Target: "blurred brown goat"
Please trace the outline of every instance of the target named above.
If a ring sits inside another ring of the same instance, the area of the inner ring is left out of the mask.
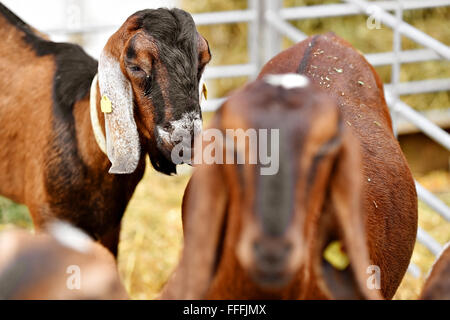
[[[379,290],[370,290],[367,285],[367,269],[370,263],[364,224],[365,218],[363,208],[364,194],[360,192],[362,181],[361,152],[358,141],[347,126],[337,105],[303,76],[290,74],[281,76],[270,76],[250,84],[230,97],[216,114],[211,127],[224,132],[230,129],[279,129],[279,141],[275,141],[279,155],[278,172],[273,175],[261,175],[262,163],[251,164],[247,161],[243,164],[203,164],[197,168],[185,192],[183,204],[184,247],[180,263],[162,292],[161,299],[380,299]],[[332,243],[338,243],[346,252],[349,264],[337,269],[324,257],[325,251]],[[215,141],[216,147],[227,153],[250,157],[251,146],[236,144],[234,150]]]
[[[441,254],[437,257],[435,262],[432,267],[423,287],[420,299],[427,300],[450,300],[450,242],[444,248]]]
[[[66,223],[55,222],[47,225],[49,234],[33,235],[23,230],[13,230],[0,233],[0,299],[52,299],[128,299],[127,293],[121,283],[114,258],[109,251],[99,244],[93,241],[88,235]]]
[[[77,45],[66,43],[54,43],[43,37],[0,3],[0,68],[2,75],[0,82],[0,194],[28,206],[37,230],[54,218],[69,221],[109,248],[116,255],[121,220],[127,204],[144,172],[146,154],[155,169],[166,174],[176,173],[176,165],[170,155],[176,140],[172,134],[183,132],[193,135],[201,128],[201,113],[199,103],[199,82],[205,66],[211,58],[207,42],[197,31],[192,17],[185,11],[178,9],[143,10],[131,15],[105,45],[98,64]]]
[[[414,182],[406,160],[393,133],[390,115],[385,101],[382,82],[374,69],[359,52],[347,42],[331,33],[311,37],[278,54],[264,66],[259,76],[260,78],[270,74],[277,74],[290,72],[303,74],[319,87],[323,93],[334,99],[341,110],[344,124],[359,141],[362,151],[364,213],[366,213],[366,226],[370,258],[373,264],[380,267],[382,295],[386,298],[392,298],[398,287],[408,267],[416,239],[417,223],[417,197]]]

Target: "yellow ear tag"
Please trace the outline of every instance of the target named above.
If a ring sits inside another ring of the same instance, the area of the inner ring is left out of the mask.
[[[207,87],[205,83],[203,83],[202,92],[205,99],[206,101],[208,98],[208,92]]]
[[[103,95],[101,101],[101,111],[104,113],[111,113],[112,111],[112,104],[110,99],[105,95]]]
[[[326,247],[323,253],[323,255],[324,259],[330,263],[334,268],[339,270],[341,271],[347,268],[350,262],[348,257],[342,250],[342,246],[340,241],[333,241]]]

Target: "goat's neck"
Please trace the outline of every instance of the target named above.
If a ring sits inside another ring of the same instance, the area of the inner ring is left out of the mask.
[[[78,148],[80,157],[87,166],[91,169],[107,172],[110,166],[110,163],[107,157],[100,148],[96,141],[91,123],[90,106],[90,93],[84,98],[75,103],[73,112],[74,114]],[[97,95],[97,102],[96,104],[98,117],[103,135],[105,135],[105,124],[104,115],[101,111],[100,106],[100,95]],[[97,83],[97,92],[100,92],[98,87]]]

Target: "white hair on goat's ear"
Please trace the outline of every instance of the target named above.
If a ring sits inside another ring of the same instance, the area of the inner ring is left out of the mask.
[[[111,113],[105,113],[105,124],[107,155],[112,164],[109,173],[116,174],[126,174],[134,172],[140,160],[140,148],[139,137],[133,113],[133,96],[131,84],[127,78],[123,74],[118,61],[103,51],[99,59],[98,76],[100,90],[102,97],[106,96],[111,101],[112,109]]]
[[[286,74],[274,74],[268,75],[263,78],[263,81],[273,86],[280,86],[286,89],[300,88],[305,87],[309,85],[309,80],[306,76],[298,74],[292,73],[288,73]]]
[[[66,222],[60,221],[56,221],[51,223],[46,227],[50,235],[62,245],[69,248],[73,249],[79,252],[84,253],[88,252],[92,249],[92,245],[93,241],[92,238],[81,230],[70,224]]]

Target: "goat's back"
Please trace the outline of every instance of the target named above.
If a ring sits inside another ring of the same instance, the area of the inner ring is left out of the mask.
[[[2,73],[0,80],[0,140],[4,142],[0,151],[0,194],[30,206],[34,202],[39,202],[46,197],[42,185],[45,173],[45,167],[52,158],[55,147],[54,143],[57,136],[65,140],[61,144],[67,146],[71,139],[75,143],[73,106],[75,102],[86,96],[92,79],[96,72],[97,62],[89,56],[77,45],[62,43],[55,43],[48,40],[2,5],[0,3],[0,36],[3,40],[0,46],[0,69]],[[61,153],[56,156],[61,158]]]
[[[41,108],[41,103],[52,102],[52,80],[54,65],[50,57],[37,57],[33,50],[25,41],[26,33],[20,29],[20,20],[14,20],[14,15],[1,4],[0,11],[0,36],[3,40],[0,46],[0,67],[2,75],[0,79],[0,139],[3,143],[0,149],[0,169],[2,176],[0,187],[0,193],[16,201],[24,202],[25,176],[31,175],[30,180],[40,175],[38,167],[28,168],[24,167],[25,159],[33,155],[37,163],[42,161],[42,153],[34,147],[41,141],[46,138],[43,133],[48,132],[50,123],[50,108]],[[36,132],[28,129],[39,127],[39,134],[31,134]],[[26,172],[32,170],[33,174]]]

